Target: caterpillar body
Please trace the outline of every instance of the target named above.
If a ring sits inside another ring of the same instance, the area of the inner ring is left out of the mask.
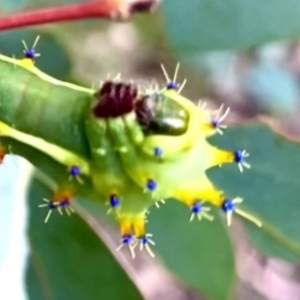
[[[24,157],[46,176],[52,184],[53,197],[39,206],[48,208],[47,221],[52,211],[72,213],[72,199],[76,197],[89,197],[109,206],[109,210],[119,222],[122,237],[120,247],[127,245],[134,257],[134,250],[137,244],[146,249],[153,256],[150,246],[153,242],[145,227],[145,216],[152,205],[173,198],[186,204],[191,212],[191,221],[196,217],[210,220],[214,217],[209,213],[210,205],[220,207],[226,214],[229,225],[233,211],[261,226],[260,221],[237,207],[241,198],[229,199],[211,183],[206,174],[207,169],[227,163],[237,163],[240,169],[250,166],[244,161],[248,154],[243,150],[228,151],[219,149],[207,142],[207,138],[216,133],[222,133],[224,115],[220,111],[211,112],[202,105],[197,105],[181,95],[181,86],[174,80],[167,79],[167,87],[141,89],[131,83],[125,83],[118,79],[105,81],[98,90],[86,88],[52,78],[36,68],[32,57],[16,59],[0,55],[0,113],[1,155],[12,152]]]

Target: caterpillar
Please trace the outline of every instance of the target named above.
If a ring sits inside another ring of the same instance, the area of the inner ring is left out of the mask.
[[[222,134],[225,126],[223,122],[230,109],[210,111],[202,104],[195,104],[181,94],[185,81],[181,83],[177,82],[178,64],[172,80],[162,65],[167,83],[161,88],[157,86],[140,87],[132,83],[122,81],[118,78],[104,81],[97,89],[88,88],[55,79],[44,73],[35,66],[36,51],[25,44],[24,58],[18,59],[0,55],[0,126],[1,142],[0,157],[13,153],[22,156],[30,162],[45,176],[53,191],[53,197],[42,202],[39,206],[47,209],[46,223],[53,211],[70,214],[74,212],[71,201],[75,198],[88,197],[104,204],[119,223],[121,238],[119,249],[126,245],[134,258],[136,246],[154,256],[151,246],[155,244],[145,225],[147,213],[153,204],[157,206],[171,198],[185,203],[190,211],[190,222],[196,218],[212,220],[211,206],[219,207],[225,214],[229,226],[231,222],[232,214],[236,213],[260,226],[261,222],[238,207],[242,199],[238,197],[233,199],[226,197],[224,193],[216,188],[207,176],[205,170],[228,163],[236,163],[241,171],[251,166],[245,161],[249,154],[244,150],[222,150],[210,144],[206,139],[215,134]]]

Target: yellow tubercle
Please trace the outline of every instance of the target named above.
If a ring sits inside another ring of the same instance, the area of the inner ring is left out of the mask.
[[[207,164],[207,168],[210,168],[216,166],[220,166],[225,163],[231,163],[235,162],[235,156],[234,152],[220,149],[211,145],[207,143],[206,143],[205,147],[207,147],[207,153],[208,153],[206,162]]]
[[[65,190],[59,190],[55,191],[52,198],[52,202],[55,203],[61,201],[61,199],[64,199],[70,201],[72,199],[73,195],[74,194],[70,191],[72,190],[67,189]]]
[[[134,231],[135,236],[140,237],[138,236],[143,236],[145,233],[145,213],[135,214],[137,215],[131,215],[124,213],[120,213],[118,219],[118,221],[120,225],[120,230],[122,235],[131,235]]]
[[[223,202],[223,191],[220,191],[212,187],[212,188],[203,189],[199,189],[198,191],[193,193],[190,191],[186,189],[179,189],[176,194],[176,199],[190,206],[196,201],[194,200],[202,200],[220,208]]]
[[[208,123],[203,125],[198,129],[201,130],[203,132],[206,138],[210,137],[216,134],[217,132],[215,128],[214,128],[212,124]]]
[[[144,236],[146,232],[145,231],[145,215],[143,214],[138,216],[133,219],[133,227],[135,235],[138,237]]]
[[[127,235],[131,235],[132,231],[132,223],[130,219],[126,217],[119,217],[119,221],[121,234],[122,236]]]
[[[34,60],[33,60],[29,58],[25,58],[17,60],[19,63],[17,64],[29,70],[34,71]]]
[[[223,192],[215,188],[207,176],[204,173],[202,176],[192,181],[188,181],[181,184],[175,191],[174,197],[180,201],[190,206],[197,200],[202,200],[210,203],[216,206],[220,207],[223,201]]]

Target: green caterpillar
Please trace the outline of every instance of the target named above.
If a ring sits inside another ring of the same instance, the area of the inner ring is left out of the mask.
[[[122,238],[120,247],[127,244],[133,256],[136,245],[147,249],[151,256],[155,256],[149,247],[153,242],[145,227],[145,216],[152,205],[173,198],[185,203],[191,209],[191,221],[196,217],[212,220],[213,216],[209,213],[210,207],[206,203],[220,208],[226,213],[229,226],[232,214],[236,212],[261,226],[260,221],[238,208],[237,204],[241,202],[241,198],[229,199],[211,183],[206,174],[206,169],[226,163],[237,163],[241,171],[246,167],[251,167],[244,161],[248,154],[245,150],[229,151],[221,150],[209,144],[206,139],[217,132],[222,133],[222,122],[228,110],[222,116],[222,111],[212,112],[180,95],[184,84],[179,85],[176,81],[177,67],[173,81],[165,72],[167,83],[163,89],[153,88],[141,89],[132,84],[125,83],[117,79],[104,82],[98,90],[91,89],[60,81],[49,76],[35,67],[34,59],[37,55],[33,48],[25,48],[25,58],[15,59],[0,55],[0,103],[1,161],[5,154],[12,152],[26,158],[50,180],[53,190],[53,198],[40,205],[49,209],[45,223],[55,209],[62,214],[65,210],[68,214],[73,213],[72,202],[73,197],[87,197],[106,204],[119,222]]]

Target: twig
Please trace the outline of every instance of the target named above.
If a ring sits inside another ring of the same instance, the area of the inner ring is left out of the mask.
[[[0,18],[0,30],[5,30],[17,28],[34,25],[68,21],[83,19],[97,18],[123,21],[128,19],[133,13],[142,12],[149,12],[158,6],[159,0],[92,0],[85,3],[72,4],[68,5],[63,5],[37,10],[8,15]]]

